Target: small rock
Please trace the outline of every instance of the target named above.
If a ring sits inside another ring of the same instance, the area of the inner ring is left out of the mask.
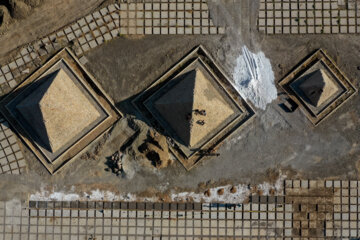
[[[290,111],[292,111],[293,107],[289,101],[285,101],[284,104],[285,107]]]
[[[42,48],[41,49],[40,47],[38,51],[40,56],[43,56],[47,54],[47,51]]]
[[[31,71],[29,70],[31,69],[27,68],[21,72],[24,74],[27,74]]]
[[[39,43],[35,43],[33,46],[33,49],[36,51],[38,51],[40,48],[41,47]]]
[[[204,194],[206,197],[210,197],[211,195],[210,189],[209,189],[205,191]]]
[[[36,67],[40,67],[42,65],[41,61],[42,60],[38,57],[34,59],[33,62]]]
[[[53,45],[56,51],[57,50],[61,48],[61,44],[57,42],[54,42]]]
[[[17,69],[16,69],[12,72],[14,77],[15,78],[16,78],[20,76],[21,75],[19,70]]]
[[[269,194],[273,196],[273,194],[274,196],[276,192],[275,189],[272,188],[269,190]]]
[[[88,63],[88,59],[84,56],[82,56],[79,60],[82,65],[84,65]]]
[[[224,189],[222,188],[220,188],[217,192],[218,195],[223,195],[224,193]]]
[[[54,47],[50,44],[46,44],[45,47],[45,48],[48,53],[52,52],[53,48]]]
[[[118,161],[117,166],[119,170],[122,169],[122,162],[120,161]]]
[[[49,38],[52,43],[54,43],[58,42],[56,36],[57,35],[51,35]]]

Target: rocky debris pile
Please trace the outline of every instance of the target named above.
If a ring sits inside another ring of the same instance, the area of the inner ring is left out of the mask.
[[[113,128],[105,145],[109,154],[106,154],[106,170],[124,178],[130,179],[134,176],[135,172],[144,171],[148,171],[152,172],[156,169],[164,168],[172,164],[174,160],[169,151],[168,141],[165,136],[160,134],[152,129],[149,130],[148,126],[144,123],[140,121],[135,122],[130,119],[126,119],[124,118]],[[132,129],[132,131],[128,133],[123,129]]]
[[[220,188],[219,190],[218,188],[217,194],[220,195],[220,196],[224,194],[224,188]]]
[[[124,171],[123,166],[123,156],[124,156],[122,152],[118,151],[117,151],[108,159],[108,163],[106,164],[110,167],[106,170],[111,170],[113,174],[114,173],[117,176],[121,175]]]
[[[147,159],[151,162],[151,165],[157,168],[163,168],[168,166],[172,162],[169,157],[169,153],[167,141],[165,136],[159,134],[152,130],[148,130],[147,136],[143,143],[138,147],[138,151]]]

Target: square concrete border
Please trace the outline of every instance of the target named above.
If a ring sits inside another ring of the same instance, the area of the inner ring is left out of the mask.
[[[41,67],[20,84],[0,102],[0,111],[14,129],[15,131],[51,174],[55,173],[71,160],[89,144],[112,126],[122,115],[116,108],[113,102],[90,73],[85,69],[73,53],[68,48],[64,48],[56,54]],[[77,75],[78,79],[84,86],[98,104],[106,111],[108,115],[105,119],[84,135],[71,146],[67,149],[53,162],[49,161],[47,158],[33,141],[27,132],[16,120],[11,113],[11,111],[7,106],[15,97],[22,93],[27,86],[38,79],[38,78],[60,60],[63,60],[67,62],[72,71]]]
[[[313,54],[307,58],[298,66],[285,77],[279,81],[279,84],[289,96],[293,101],[299,105],[301,109],[314,126],[317,126],[318,124],[329,116],[345,102],[352,96],[357,92],[357,90],[347,77],[343,73],[337,66],[333,60],[328,56],[324,50],[320,49]],[[290,84],[297,79],[300,75],[321,60],[337,79],[336,80],[346,89],[341,95],[336,98],[318,114],[314,114],[306,105],[298,95],[291,89]]]
[[[255,115],[255,111],[251,107],[240,95],[224,73],[210,56],[210,54],[200,45],[188,53],[177,63],[133,100],[132,103],[135,107],[149,122],[151,126],[163,133],[166,133],[167,136],[171,136],[166,129],[164,129],[148,110],[144,103],[148,98],[159,90],[169,81],[170,81],[196,59],[200,58],[203,63],[205,63],[209,70],[216,76],[214,80],[226,93],[231,100],[242,110],[242,114],[235,120],[208,140],[203,146],[188,158],[187,158],[183,152],[173,139],[169,137],[168,138],[169,147],[171,151],[187,170],[189,170],[195,166],[202,159],[206,157],[213,156],[215,151],[225,139],[246,123]]]

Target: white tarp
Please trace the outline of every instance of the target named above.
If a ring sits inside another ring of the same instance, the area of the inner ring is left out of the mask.
[[[270,61],[265,56],[263,52],[260,52],[255,54],[249,51],[245,45],[242,49],[242,55],[239,56],[236,61],[236,65],[234,69],[233,77],[235,81],[235,86],[242,96],[244,98],[250,101],[258,108],[265,110],[267,105],[277,98],[277,92],[274,81],[274,75]]]

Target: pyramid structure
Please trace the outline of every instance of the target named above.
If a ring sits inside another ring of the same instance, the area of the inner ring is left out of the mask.
[[[39,140],[38,144],[50,152],[54,153],[84,130],[88,126],[99,118],[101,114],[91,102],[84,93],[73,81],[64,70],[60,69],[52,73],[30,94],[21,101],[16,107],[17,110],[35,132]]]
[[[310,73],[306,80],[302,82],[299,86],[300,90],[301,90],[312,105],[316,107],[319,107],[336,93],[338,89],[338,87],[329,77],[323,69],[319,69],[315,71],[311,73]]]
[[[201,69],[197,68],[185,74],[181,80],[167,92],[154,102],[154,107],[161,115],[176,133],[183,144],[189,147],[193,147],[200,143],[202,139],[211,137],[218,128],[232,116],[235,112],[230,103],[225,100],[221,93],[205,76]],[[205,109],[206,115],[197,112]]]

